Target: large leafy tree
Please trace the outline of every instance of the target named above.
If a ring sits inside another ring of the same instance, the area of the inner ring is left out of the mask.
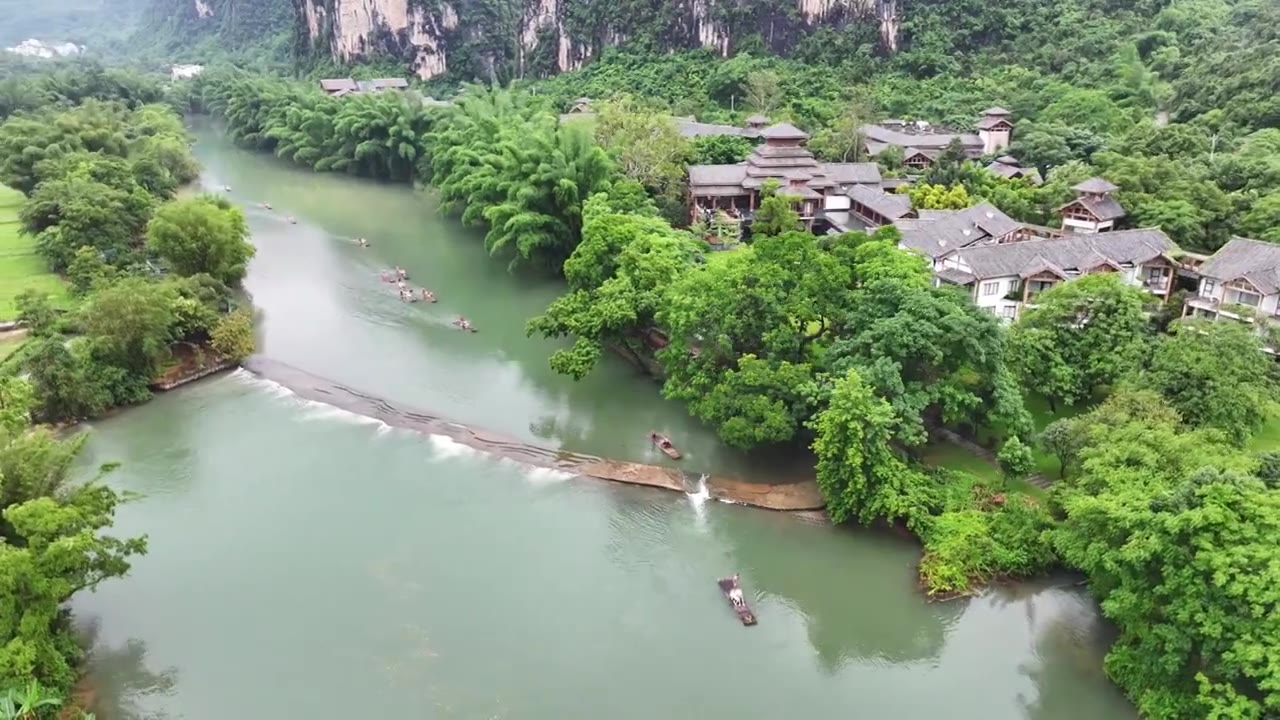
[[[1012,434],[1026,434],[1030,422],[1005,361],[1003,334],[996,319],[976,309],[965,295],[948,288],[937,288],[919,278],[912,283],[871,275],[852,295],[848,310],[842,317],[838,336],[826,354],[827,363],[839,373],[853,368],[893,409],[895,440],[905,446],[922,446],[927,438],[927,426],[933,424],[994,422]]]
[[[832,252],[817,246],[810,234],[795,232],[757,240],[750,251],[735,253],[724,261],[686,273],[673,283],[658,319],[671,341],[658,355],[666,373],[664,392],[668,397],[689,401],[692,413],[715,424],[727,441],[743,446],[791,440],[811,410],[810,393],[782,382],[806,385],[817,356],[815,343],[829,333],[834,320],[841,316],[851,277],[849,268]],[[736,417],[761,419],[767,412],[771,416],[756,429],[746,432]]]
[[[594,367],[606,346],[629,354],[643,368],[641,331],[653,326],[668,284],[690,269],[694,248],[690,239],[655,217],[613,211],[608,194],[598,194],[589,199],[584,210],[585,219],[583,240],[563,266],[572,291],[553,302],[543,314],[530,320],[526,331],[549,337],[574,337],[574,344],[551,355],[551,366],[558,372],[580,379]]]
[[[1280,616],[1270,611],[1280,599],[1271,538],[1280,530],[1280,496],[1249,474],[1253,461],[1233,451],[1216,431],[1182,431],[1172,410],[1159,411],[1148,392],[1120,399],[1076,420],[1088,426],[1079,476],[1055,490],[1066,517],[1050,536],[1062,559],[1086,573],[1105,613],[1121,631],[1105,662],[1108,673],[1128,692],[1145,716],[1170,718],[1267,717],[1280,709],[1280,667],[1270,649],[1280,642]]]
[[[242,212],[224,199],[212,196],[202,196],[172,202],[161,207],[147,226],[147,246],[181,275],[207,274],[228,285],[235,285],[245,276],[248,260],[254,255],[254,248],[248,241],[248,228]]]
[[[1142,378],[1143,385],[1161,393],[1189,425],[1219,429],[1241,444],[1266,421],[1271,401],[1275,397],[1274,362],[1264,353],[1261,340],[1249,325],[1224,322],[1184,321],[1173,325],[1171,334],[1163,336],[1157,341],[1150,363]]]
[[[1113,384],[1138,367],[1150,350],[1145,309],[1151,298],[1140,289],[1125,284],[1115,273],[1089,275],[1052,287],[1037,297],[1035,306],[1027,310],[1008,334],[1009,362],[1026,387],[1042,393],[1055,408],[1060,404],[1070,405],[1088,398],[1099,387]]]
[[[834,383],[827,406],[811,420],[815,435],[812,447],[817,458],[816,475],[830,517],[837,523],[852,519],[864,524],[883,518],[893,520],[913,515],[918,511],[912,493],[916,487],[926,482],[926,478],[907,463],[896,442],[898,423],[894,409],[863,380],[856,370],[849,370]]]
[[[90,297],[82,312],[82,321],[87,335],[97,351],[114,364],[144,379],[150,379],[168,355],[175,322],[174,309],[178,297],[170,285],[149,282],[140,278],[127,278],[97,292]]]
[[[624,97],[603,104],[596,110],[595,138],[614,158],[620,171],[626,176],[639,182],[655,194],[672,202],[680,202],[686,165],[690,152],[690,143],[678,131],[667,115],[640,107],[632,98]]]

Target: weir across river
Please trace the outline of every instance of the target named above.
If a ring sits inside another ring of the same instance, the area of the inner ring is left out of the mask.
[[[257,376],[275,383],[304,399],[325,404],[396,427],[431,435],[440,435],[483,452],[532,466],[558,470],[582,476],[694,494],[702,483],[711,499],[781,511],[819,511],[824,504],[816,484],[813,480],[777,484],[750,482],[728,477],[688,473],[679,469],[601,458],[586,454],[552,450],[429,414],[400,407],[389,401],[312,374],[288,364],[259,355],[246,360],[241,367]]]

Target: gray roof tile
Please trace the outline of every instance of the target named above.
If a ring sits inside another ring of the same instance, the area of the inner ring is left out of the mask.
[[[907,195],[884,192],[878,188],[862,185],[854,185],[845,194],[852,200],[863,205],[891,221],[897,220],[906,216],[912,212],[911,200]]]
[[[1266,294],[1280,293],[1280,245],[1272,243],[1239,237],[1234,237],[1200,266],[1199,271],[1202,276],[1223,282],[1244,278],[1248,280]]]
[[[1083,193],[1093,193],[1104,194],[1116,191],[1119,188],[1105,179],[1098,177],[1093,177],[1071,187],[1072,190]]]
[[[1116,265],[1139,264],[1179,249],[1158,227],[1091,234],[1076,234],[1057,239],[1030,241],[956,249],[954,257],[965,264],[977,279],[1013,276],[1024,276],[1048,269],[1057,270],[1059,274],[1075,270],[1085,270],[1108,262]]]
[[[918,220],[895,222],[902,234],[902,245],[919,251],[934,259],[948,253],[983,241],[1000,238],[1016,231],[1022,225],[989,203],[981,203],[973,207],[962,210],[920,210]]]

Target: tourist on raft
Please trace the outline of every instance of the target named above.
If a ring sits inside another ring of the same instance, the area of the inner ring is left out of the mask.
[[[734,585],[729,592],[729,598],[734,607],[742,608],[745,604],[745,600],[741,589],[738,582],[739,580],[739,575],[735,574],[732,578]]]

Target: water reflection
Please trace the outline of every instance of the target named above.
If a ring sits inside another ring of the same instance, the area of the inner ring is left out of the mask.
[[[133,637],[118,645],[109,645],[101,639],[101,620],[97,617],[76,623],[82,646],[87,648],[86,665],[88,669],[84,682],[90,689],[87,696],[90,708],[99,720],[162,720],[169,717],[168,713],[147,706],[173,694],[178,681],[178,670],[172,667],[156,670],[148,668],[146,643]]]

